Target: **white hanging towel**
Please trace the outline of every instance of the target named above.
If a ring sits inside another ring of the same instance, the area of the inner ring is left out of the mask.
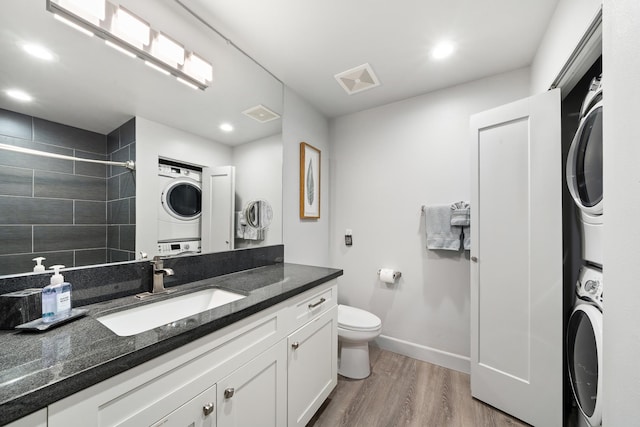
[[[451,222],[452,226],[458,226],[462,227],[463,241],[463,246],[464,250],[471,250],[470,216],[470,202],[461,201],[451,204],[452,213]]]
[[[444,205],[440,206],[429,206],[425,207],[425,225],[427,244],[427,249],[453,250],[455,251],[459,250],[461,237],[462,228],[460,227],[451,225],[451,216],[452,212],[451,205]]]

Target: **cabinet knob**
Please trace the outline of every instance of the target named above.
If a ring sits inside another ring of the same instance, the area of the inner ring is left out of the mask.
[[[471,259],[472,262],[478,262],[478,258],[474,256],[472,256]]]
[[[229,398],[233,397],[234,393],[235,393],[235,389],[233,388],[226,388],[224,392],[224,397],[228,399]]]
[[[297,342],[292,343],[291,347],[295,350],[296,349],[299,347],[300,343],[296,341]]]
[[[214,403],[210,402],[203,406],[203,410],[204,416],[207,416],[211,414],[214,410]]]

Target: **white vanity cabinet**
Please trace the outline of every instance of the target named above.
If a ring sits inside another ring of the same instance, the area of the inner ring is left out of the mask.
[[[333,305],[329,310],[300,328],[288,337],[288,393],[289,397],[288,414],[288,426],[305,426],[326,399],[337,383],[337,306]]]
[[[332,280],[151,360],[52,404],[48,408],[48,427],[67,427],[81,420],[84,426],[155,427],[185,426],[202,427],[284,426],[304,425],[313,415],[337,383],[337,281]]]
[[[271,348],[218,382],[217,403],[217,411],[218,427],[256,426],[265,427],[278,427],[286,425],[287,392],[286,387],[286,349],[284,339]]]
[[[47,427],[47,412],[46,408],[45,408],[24,417],[6,425],[6,427]]]

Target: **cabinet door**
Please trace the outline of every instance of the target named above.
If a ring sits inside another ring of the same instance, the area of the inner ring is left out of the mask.
[[[555,90],[472,116],[471,123],[472,140],[471,289],[471,390],[474,397],[536,426],[562,426],[562,346],[562,231],[561,188],[562,184],[560,130],[560,91]]]
[[[216,386],[214,385],[157,422],[153,423],[151,427],[216,427],[216,415],[215,410],[216,390]]]
[[[288,394],[289,398],[288,413],[288,426],[305,426],[337,384],[337,305],[299,329],[288,337]]]
[[[282,340],[217,383],[217,412],[218,427],[251,427],[255,426],[266,427],[283,427],[286,423],[287,392],[286,387],[286,340]]]

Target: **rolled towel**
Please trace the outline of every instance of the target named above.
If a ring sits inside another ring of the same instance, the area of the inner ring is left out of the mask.
[[[471,237],[470,228],[469,226],[465,226],[464,228],[463,226],[463,246],[464,250],[471,250]]]
[[[464,227],[470,225],[470,204],[467,202],[458,202],[451,205],[452,214],[451,215],[451,225],[456,226],[460,226]]]
[[[440,206],[429,206],[425,208],[425,227],[427,243],[427,249],[455,250],[459,250],[460,246],[461,234],[462,228],[460,227],[451,225],[451,215],[452,211],[449,204]]]

